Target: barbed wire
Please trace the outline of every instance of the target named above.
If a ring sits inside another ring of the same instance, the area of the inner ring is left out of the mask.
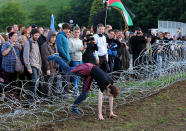
[[[30,90],[32,81],[23,81],[19,80],[12,82],[7,85],[1,85],[2,89],[0,96],[0,130],[23,130],[34,127],[37,125],[69,120],[79,118],[85,115],[96,115],[96,110],[95,106],[97,105],[98,97],[98,90],[96,82],[92,83],[90,92],[88,97],[82,104],[79,109],[82,115],[76,115],[70,112],[70,107],[76,98],[71,94],[65,94],[63,90],[66,85],[73,89],[74,86],[73,83],[65,81],[64,77],[59,74],[53,74],[49,77],[47,76],[43,76],[37,80],[35,88],[35,95]],[[131,67],[127,70],[122,70],[113,72],[109,74],[113,79],[115,84],[120,90],[119,96],[115,99],[114,104],[114,108],[152,95],[158,92],[162,89],[178,81],[186,79],[186,44],[183,42],[174,42],[170,43],[157,43],[147,50],[142,51],[139,57],[134,62],[135,67]],[[109,109],[108,104],[103,104],[103,112],[106,113]],[[104,94],[104,103],[108,103],[108,96]],[[59,81],[63,81],[63,89],[57,84]],[[82,84],[82,79],[80,78],[79,90],[81,90]],[[34,98],[31,102],[27,98],[28,95]],[[76,77],[71,75],[70,78]],[[20,86],[16,86],[18,82]],[[41,90],[44,88],[46,90]]]

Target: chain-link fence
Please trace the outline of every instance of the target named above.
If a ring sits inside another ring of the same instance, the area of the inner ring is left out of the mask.
[[[174,35],[178,28],[180,28],[181,31],[183,36],[186,36],[186,23],[171,21],[163,21],[159,20],[158,23],[158,31],[161,32],[159,31],[164,32],[170,32],[172,36],[173,35]]]

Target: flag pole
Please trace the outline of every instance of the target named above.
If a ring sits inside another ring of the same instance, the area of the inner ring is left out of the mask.
[[[105,27],[107,25],[107,21],[108,13],[108,0],[103,0],[103,2],[105,6]]]
[[[107,24],[107,15],[108,13],[107,10],[108,12],[107,8],[108,7],[106,7],[105,20],[105,27]]]

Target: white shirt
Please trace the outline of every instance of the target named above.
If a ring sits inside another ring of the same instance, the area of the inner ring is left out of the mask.
[[[96,41],[96,43],[98,47],[98,51],[95,51],[94,55],[96,59],[99,59],[99,56],[104,56],[105,54],[107,59],[108,57],[108,48],[107,50],[108,43],[106,41],[106,37],[104,35],[101,37],[97,34],[95,34],[94,37]]]
[[[81,52],[80,48],[83,48],[83,44],[82,40],[78,39],[80,38],[76,39],[72,37],[72,38],[69,39],[69,49],[70,53],[71,61],[82,61],[82,50]]]

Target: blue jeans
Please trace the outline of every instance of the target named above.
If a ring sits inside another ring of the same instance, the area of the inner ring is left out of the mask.
[[[85,84],[87,77],[86,79],[85,77],[84,82],[82,89],[82,92],[81,93],[75,101],[73,106],[77,107],[77,105],[78,107],[80,103],[88,97],[88,91],[85,91]]]
[[[40,70],[35,67],[31,67],[32,69],[32,73],[31,77],[32,81],[36,82],[39,78],[40,72]]]
[[[52,60],[57,63],[58,63],[61,70],[63,72],[67,74],[71,72],[69,71],[73,69],[73,67],[70,67],[67,63],[63,61],[61,57],[57,55],[51,55],[49,56],[48,56],[47,60]]]
[[[108,72],[113,72],[115,61],[115,56],[110,56],[109,54],[109,61],[110,71]]]
[[[70,81],[70,79],[69,75],[70,75],[74,74],[69,71],[73,69],[73,67],[71,67],[65,62],[63,60],[59,55],[55,54],[49,56],[48,55],[47,60],[52,60],[57,63],[58,63],[60,68],[61,72],[65,74],[66,75],[62,78],[66,81],[64,82],[63,83],[64,86],[65,84],[64,91],[67,92],[69,91],[69,87],[68,83],[65,83]]]
[[[61,70],[67,73],[69,73],[74,74],[69,71],[71,70],[75,67],[71,67],[66,64],[62,59],[62,58],[56,55],[50,55],[52,56],[48,56],[47,60],[52,60],[57,63],[59,64]],[[86,99],[88,95],[88,91],[85,91],[85,84],[87,77],[84,79],[84,83],[82,88],[82,92],[81,93],[75,101],[74,104],[74,106],[78,106],[82,101]],[[79,75],[81,74],[76,74]]]
[[[30,90],[33,94],[33,95],[37,94],[36,93],[35,87],[38,85],[36,85],[36,81],[39,79],[40,71],[40,70],[35,67],[32,66],[31,69],[32,67],[32,74],[30,74],[30,77],[32,81],[31,83]],[[31,95],[28,95],[28,99],[32,99],[35,97]]]
[[[156,60],[158,69],[161,69],[162,67],[162,56],[161,55],[157,55],[157,59]]]
[[[75,88],[74,94],[77,94],[79,91],[79,87],[78,89],[79,83],[79,78],[80,80],[79,76],[74,76],[72,79],[74,86],[74,90]],[[82,64],[83,64],[82,61],[71,61],[71,65],[74,69],[77,65]]]

